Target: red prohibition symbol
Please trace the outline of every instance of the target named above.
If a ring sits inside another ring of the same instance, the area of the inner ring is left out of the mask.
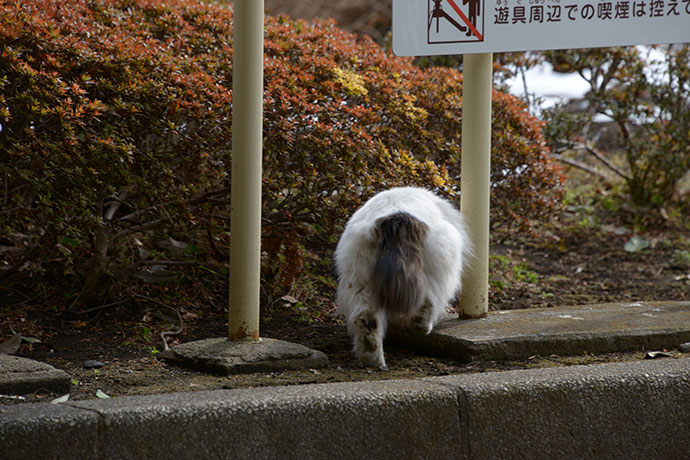
[[[455,20],[448,12],[444,11],[442,6],[443,0],[433,0],[434,6],[429,16],[428,25],[428,30],[430,30],[435,20],[436,33],[439,33],[439,23],[440,19],[445,19],[452,25],[461,32],[466,32],[466,36],[474,35],[479,41],[483,41],[483,37],[476,26],[477,20],[477,16],[481,14],[480,7],[480,0],[463,0],[463,5],[468,5],[468,12],[469,18],[461,9],[454,0],[445,0],[446,3],[457,13],[464,25]]]

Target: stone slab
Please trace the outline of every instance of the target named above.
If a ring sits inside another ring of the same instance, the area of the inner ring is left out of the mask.
[[[328,365],[328,357],[322,352],[310,349],[302,345],[269,338],[263,338],[257,341],[238,342],[229,340],[225,338],[212,338],[178,345],[161,355],[167,360],[178,365],[200,371],[224,375],[258,372],[274,372],[291,369],[314,368],[321,368]]]
[[[69,393],[71,385],[71,380],[68,374],[45,363],[17,356],[0,354],[0,394],[13,395],[22,395],[32,393],[41,390],[46,390],[54,393],[63,394]]]
[[[677,348],[680,344],[690,341],[690,302],[671,301],[667,302],[635,302],[490,312],[487,318],[464,320],[449,318],[439,323],[429,336],[412,335],[401,331],[391,331],[391,339],[426,353],[453,357],[466,362],[475,361],[520,359],[536,355],[546,356],[555,355],[565,356],[586,353],[603,353],[629,351],[645,351]]]

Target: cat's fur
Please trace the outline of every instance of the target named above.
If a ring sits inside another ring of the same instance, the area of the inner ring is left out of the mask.
[[[377,194],[355,212],[348,222],[335,252],[335,262],[339,278],[338,295],[338,312],[346,318],[348,330],[354,341],[354,352],[365,366],[386,368],[383,350],[383,339],[390,323],[428,334],[443,315],[448,303],[460,292],[462,271],[471,253],[471,244],[461,213],[449,202],[424,189],[412,187],[392,188]]]

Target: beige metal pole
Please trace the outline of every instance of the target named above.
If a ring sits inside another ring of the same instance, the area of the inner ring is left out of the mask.
[[[230,294],[228,338],[235,341],[259,339],[260,246],[261,228],[261,179],[262,141],[264,0],[234,0],[233,63],[233,120],[232,124],[231,219]]]
[[[466,219],[475,249],[475,255],[465,274],[459,304],[459,318],[474,318],[486,316],[488,311],[489,227],[490,171],[492,83],[492,53],[463,55],[462,155],[461,160],[461,209]]]

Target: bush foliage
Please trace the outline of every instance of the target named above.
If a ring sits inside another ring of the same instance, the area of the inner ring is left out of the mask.
[[[92,302],[104,282],[177,262],[223,261],[228,253],[229,175],[232,99],[232,8],[193,0],[8,0],[0,2],[0,175],[2,179],[0,222],[0,278],[18,273],[56,276],[79,287],[73,296]],[[396,185],[419,184],[451,197],[459,192],[462,79],[458,72],[444,68],[419,69],[408,59],[394,57],[372,41],[342,31],[331,22],[308,23],[280,17],[266,17],[263,195],[265,278],[289,287],[302,271],[312,248],[333,244],[348,216],[376,191]],[[492,224],[524,229],[532,220],[548,218],[557,209],[561,195],[561,175],[547,158],[540,125],[515,97],[495,91],[493,97]]]

